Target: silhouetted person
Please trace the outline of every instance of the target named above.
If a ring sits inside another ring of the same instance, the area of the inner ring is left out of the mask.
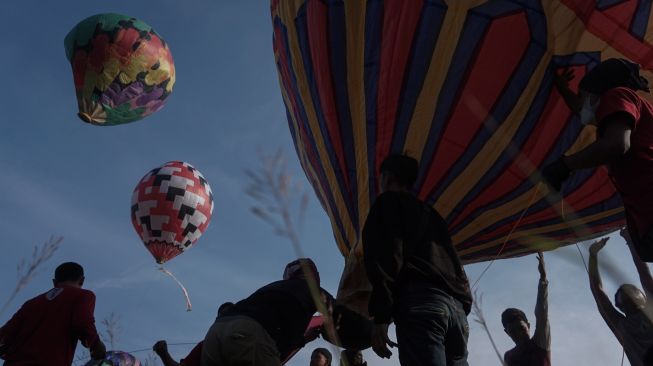
[[[327,349],[323,348],[316,348],[311,355],[310,366],[331,366],[332,359],[332,355]]]
[[[375,326],[372,336],[372,348],[379,357],[389,358],[392,354],[386,345],[396,345],[387,337],[388,326],[394,319],[399,350],[399,360],[403,366],[430,365],[467,365],[467,343],[469,328],[466,316],[471,308],[472,298],[467,277],[453,245],[444,219],[429,205],[416,198],[409,190],[417,178],[418,164],[416,160],[402,155],[392,155],[383,160],[380,169],[380,194],[372,205],[363,230],[364,259],[368,277],[372,286],[372,292],[368,306],[369,314],[374,320]]]
[[[367,363],[364,361],[362,352],[359,350],[354,350],[346,349],[341,352],[340,366],[367,366]]]
[[[625,284],[619,287],[615,295],[614,307],[603,289],[598,267],[598,252],[607,244],[608,238],[604,238],[591,245],[590,250],[589,269],[590,287],[600,313],[621,344],[632,366],[642,366],[651,364],[643,362],[646,353],[653,344],[653,323],[651,319],[651,304],[645,294],[635,286],[631,284]],[[639,274],[641,284],[647,293],[651,294],[653,289],[653,280],[646,264],[642,262],[630,243],[629,246]],[[622,236],[629,242],[628,232],[622,229]]]
[[[505,331],[515,343],[515,347],[505,353],[504,357],[504,361],[507,366],[551,366],[551,343],[550,328],[548,318],[548,282],[546,277],[546,273],[544,259],[542,253],[538,253],[538,269],[540,274],[535,312],[536,323],[535,330],[533,337],[530,337],[530,325],[524,312],[518,309],[512,308],[506,309],[502,314],[502,323]]]
[[[164,340],[160,340],[153,345],[153,350],[161,359],[164,366],[200,366],[202,350],[204,341],[200,341],[191,351],[187,356],[178,362],[174,360],[168,351],[167,342]],[[220,317],[234,305],[232,302],[224,302],[218,309],[217,317]]]
[[[556,191],[560,191],[563,183],[574,171],[601,166],[607,166],[610,177],[623,202],[628,226],[634,244],[641,259],[648,262],[653,261],[653,188],[653,118],[653,106],[637,94],[638,89],[648,91],[648,81],[639,75],[639,65],[623,59],[608,59],[592,69],[580,82],[578,96],[571,91],[565,83],[573,77],[569,72],[558,78],[558,87],[571,109],[579,115],[582,123],[597,125],[597,139],[583,150],[561,158],[543,168],[542,173],[544,180]]]
[[[306,332],[313,315],[318,309],[316,301],[331,312],[333,299],[331,295],[319,287],[320,281],[319,274],[313,261],[309,259],[300,259],[288,264],[284,272],[284,279],[267,285],[259,289],[247,298],[238,302],[212,325],[205,338],[202,353],[202,366],[259,365],[273,366],[279,365],[297,350],[316,338],[320,332]],[[309,283],[312,283],[316,292],[316,298],[312,296]]]
[[[106,349],[97,332],[94,319],[95,296],[93,292],[81,288],[84,282],[84,272],[81,265],[71,262],[60,264],[56,269],[53,281],[54,288],[27,301],[0,330],[0,344],[4,344],[6,349],[4,356],[6,366],[17,365],[33,365],[68,366],[72,364],[77,342],[88,348],[93,359],[101,359],[105,357]]]

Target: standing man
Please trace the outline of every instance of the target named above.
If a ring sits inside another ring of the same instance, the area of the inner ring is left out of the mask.
[[[445,220],[430,206],[416,198],[410,191],[417,177],[419,165],[415,159],[402,155],[391,155],[382,162],[380,169],[380,194],[371,207],[363,231],[364,260],[368,277],[372,285],[372,292],[368,307],[369,313],[375,324],[372,336],[372,347],[376,354],[383,358],[389,358],[392,354],[387,345],[396,346],[388,337],[388,325],[395,321],[400,363],[405,366],[467,365],[467,344],[469,328],[466,316],[471,310],[472,298],[468,280],[451,240]]]
[[[504,330],[515,343],[515,347],[505,353],[504,357],[504,361],[507,366],[551,366],[551,343],[550,328],[548,318],[548,284],[543,256],[540,251],[537,255],[538,261],[538,268],[540,276],[535,311],[536,325],[534,334],[532,338],[530,336],[530,325],[524,312],[518,309],[512,308],[506,309],[502,314],[502,322]]]
[[[238,302],[215,321],[207,333],[202,350],[201,366],[227,366],[231,365],[246,366],[278,366],[298,349],[315,339],[320,332],[314,331],[306,332],[314,313],[320,308],[332,311],[331,303],[333,299],[326,291],[320,288],[320,277],[314,262],[306,257],[287,264],[282,280],[274,282],[259,289],[247,298]],[[315,290],[315,298],[311,289],[312,285]],[[322,314],[329,319],[331,314]]]
[[[577,153],[562,157],[542,169],[542,176],[553,190],[560,191],[563,183],[573,171],[607,165],[610,177],[624,204],[628,229],[640,258],[647,262],[653,262],[653,188],[653,118],[653,106],[635,92],[639,90],[649,91],[647,80],[639,75],[639,65],[623,59],[607,59],[591,70],[579,83],[579,93],[576,97],[565,84],[572,76],[567,72],[557,79],[556,84],[570,109],[579,114],[581,123],[597,125],[597,140]]]
[[[603,289],[598,266],[598,252],[607,244],[608,238],[604,238],[591,245],[590,250],[589,269],[590,287],[600,313],[603,318],[623,347],[626,355],[632,366],[641,366],[650,365],[650,363],[644,362],[647,352],[653,345],[653,323],[651,319],[651,303],[646,295],[642,291],[632,284],[625,284],[619,287],[615,295],[615,306],[613,306],[608,296]],[[653,279],[645,263],[641,261],[633,249],[626,230],[622,230],[621,234],[629,245],[640,277],[640,281],[645,291],[650,295],[653,288]]]
[[[101,359],[105,357],[106,349],[99,337],[94,322],[95,295],[90,291],[81,288],[84,282],[84,272],[81,265],[71,262],[66,262],[57,267],[53,281],[54,288],[26,302],[0,330],[0,344],[4,345],[6,352],[3,356],[5,366],[22,365],[71,366],[78,340],[89,349],[93,359]]]

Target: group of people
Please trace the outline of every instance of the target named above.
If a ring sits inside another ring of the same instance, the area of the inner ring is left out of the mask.
[[[380,165],[380,193],[371,207],[362,232],[365,268],[372,287],[368,308],[369,318],[355,315],[320,286],[320,275],[313,261],[307,258],[295,260],[286,266],[282,279],[262,287],[240,302],[223,304],[205,337],[179,364],[169,355],[165,341],[156,342],[154,349],[166,366],[282,365],[300,349],[319,336],[348,348],[341,357],[343,365],[365,365],[359,350],[370,346],[379,357],[388,358],[392,355],[391,347],[398,347],[400,363],[405,366],[434,365],[467,365],[469,327],[467,319],[473,301],[468,280],[444,220],[433,207],[418,199],[411,190],[418,176],[418,161],[405,155],[390,155]],[[574,93],[565,85],[571,75],[565,74],[557,86],[571,110],[579,115],[581,122],[597,125],[597,140],[578,153],[561,157],[543,169],[541,176],[554,192],[564,189],[564,183],[575,170],[606,165],[612,180],[624,203],[628,230],[622,231],[639,274],[644,292],[633,285],[622,285],[616,293],[614,306],[602,287],[597,258],[607,239],[599,240],[590,247],[589,277],[591,290],[601,315],[622,345],[632,366],[653,365],[653,326],[650,303],[653,281],[646,262],[653,261],[653,189],[653,122],[653,106],[636,94],[637,90],[648,90],[647,81],[639,75],[639,66],[623,59],[609,59],[592,69],[581,81],[579,94]],[[95,297],[91,291],[82,289],[84,278],[82,267],[75,263],[65,263],[56,268],[53,289],[26,302],[0,330],[0,354],[8,365],[70,365],[78,340],[89,349],[92,358],[102,358],[106,350],[95,328],[93,316]],[[516,345],[503,356],[505,365],[551,365],[551,333],[548,320],[547,281],[544,259],[541,252],[538,256],[539,281],[533,337],[525,312],[509,307],[501,315],[504,330]],[[319,347],[311,355],[311,365],[331,365],[332,357],[328,350]],[[390,340],[387,330],[391,323],[395,323],[397,343]],[[322,313],[323,323],[318,326],[310,325],[316,312]]]

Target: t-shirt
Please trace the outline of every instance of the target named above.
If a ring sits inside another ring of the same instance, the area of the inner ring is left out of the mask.
[[[621,317],[618,323],[619,333],[623,339],[619,339],[632,366],[645,365],[642,361],[649,348],[653,346],[653,324],[645,313],[639,313],[626,317]]]
[[[95,326],[94,317],[95,295],[90,291],[79,288],[67,287],[57,287],[26,302],[0,330],[0,340],[9,346],[4,358],[6,366],[38,365],[59,366],[71,366],[78,339],[86,347],[92,347],[99,339]]]
[[[185,366],[200,366],[201,361],[202,351],[204,341],[200,341],[191,351],[186,357],[180,360],[180,365]]]
[[[528,342],[518,345],[504,354],[504,361],[507,366],[550,366],[551,362],[550,351],[543,349],[531,338]]]
[[[631,89],[619,87],[607,91],[600,99],[600,103],[596,116],[599,123],[599,137],[608,119],[616,113],[620,113],[630,116],[633,122],[631,133],[631,143],[629,151],[609,166],[609,174],[623,201],[626,212],[629,232],[636,243],[653,227],[653,177],[653,106]]]

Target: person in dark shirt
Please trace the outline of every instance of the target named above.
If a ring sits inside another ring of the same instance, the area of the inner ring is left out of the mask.
[[[320,332],[309,332],[305,337],[305,332],[315,312],[319,310],[325,318],[331,319],[332,311],[337,314],[337,308],[333,308],[333,297],[324,290],[319,287],[320,281],[319,274],[313,260],[303,258],[287,264],[283,280],[271,283],[259,289],[247,298],[238,302],[212,325],[205,338],[202,353],[202,366],[254,365],[277,366],[296,350],[317,337]]]
[[[622,345],[631,365],[636,366],[652,365],[644,361],[648,351],[653,345],[653,324],[651,314],[653,304],[649,299],[653,291],[653,279],[647,265],[639,257],[629,236],[628,230],[622,230],[621,234],[628,244],[644,290],[643,292],[632,284],[625,284],[619,287],[615,295],[615,303],[614,307],[603,288],[598,265],[598,253],[606,245],[608,238],[601,239],[590,246],[589,272],[590,287],[600,313],[611,330]]]
[[[312,352],[309,366],[331,366],[332,359],[332,355],[327,349],[323,348],[317,348]]]
[[[558,88],[569,108],[580,116],[581,123],[595,125],[597,129],[597,139],[580,151],[560,158],[544,167],[542,171],[543,180],[555,191],[560,191],[564,182],[570,177],[571,173],[578,170],[606,166],[611,180],[623,202],[627,225],[634,244],[641,259],[648,262],[653,261],[653,183],[653,105],[636,93],[641,90],[649,92],[648,81],[639,74],[640,66],[627,60],[612,58],[602,62],[587,73],[580,82],[578,96],[568,88],[567,83],[574,75],[567,73],[563,74],[556,83]]]
[[[168,351],[167,342],[164,340],[160,340],[155,343],[153,350],[161,359],[164,366],[200,366],[203,343],[201,340],[191,351],[187,356],[178,362],[174,360]],[[217,317],[222,315],[234,305],[232,302],[225,302],[218,308]]]
[[[538,269],[540,274],[537,299],[535,310],[536,325],[534,334],[532,338],[530,336],[530,325],[524,312],[518,309],[512,308],[506,309],[502,314],[502,323],[505,331],[515,343],[515,347],[505,353],[504,357],[504,361],[507,366],[551,366],[551,357],[550,348],[551,344],[550,329],[548,318],[548,284],[543,255],[540,251],[537,256],[538,260]]]
[[[389,358],[392,354],[388,347],[397,345],[388,339],[388,326],[394,320],[396,327],[400,363],[405,366],[426,365],[467,365],[467,343],[469,328],[466,316],[471,308],[472,298],[467,277],[450,238],[445,220],[430,206],[416,198],[409,190],[417,178],[418,164],[416,160],[403,155],[391,155],[383,161],[380,168],[380,194],[372,205],[363,229],[363,241],[365,268],[372,287],[368,310],[375,324],[372,336],[372,347],[376,354],[383,358]]]
[[[82,345],[90,349],[92,359],[101,359],[105,357],[106,349],[97,332],[94,319],[95,296],[92,292],[81,288],[84,282],[84,272],[81,265],[71,262],[66,262],[57,267],[53,281],[54,288],[27,301],[0,330],[0,344],[6,350],[3,356],[5,366],[26,365],[70,366],[73,361],[77,342],[81,341]]]

